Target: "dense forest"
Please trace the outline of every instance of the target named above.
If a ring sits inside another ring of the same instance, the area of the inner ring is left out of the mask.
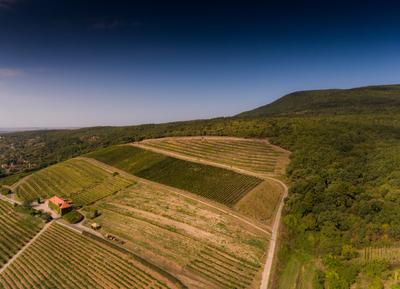
[[[284,217],[285,231],[280,253],[280,262],[277,268],[281,276],[285,274],[285,269],[293,258],[312,260],[314,288],[348,288],[360,281],[360,276],[375,288],[381,288],[386,280],[390,277],[395,267],[384,260],[374,260],[366,264],[358,262],[361,250],[374,246],[395,246],[400,239],[400,112],[393,104],[400,100],[399,86],[358,89],[350,93],[352,108],[342,108],[346,102],[342,90],[337,90],[337,99],[331,90],[325,93],[310,92],[309,97],[318,103],[316,112],[310,113],[311,106],[302,111],[306,93],[301,91],[302,98],[298,98],[296,93],[286,97],[285,102],[289,103],[283,115],[285,105],[279,104],[278,109],[268,108],[265,114],[257,110],[238,117],[127,127],[103,127],[74,130],[33,132],[6,134],[0,140],[0,162],[17,162],[23,160],[32,163],[30,168],[20,167],[19,172],[38,168],[109,145],[156,137],[190,135],[227,135],[245,137],[268,137],[272,142],[292,151],[291,161],[287,173],[287,180],[290,185],[290,192],[285,206]],[[341,103],[336,109],[332,109],[332,103]],[[356,99],[361,105],[353,105]]]
[[[262,106],[250,111],[244,112],[238,115],[240,117],[260,117],[282,115],[305,114],[314,115],[324,113],[336,114],[368,112],[393,108],[400,105],[400,85],[387,85],[383,86],[372,86],[349,89],[333,89],[323,90],[301,91],[295,92],[282,97],[270,104]]]

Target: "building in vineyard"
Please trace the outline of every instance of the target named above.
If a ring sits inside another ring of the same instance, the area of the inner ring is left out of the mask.
[[[54,196],[48,200],[48,206],[62,216],[63,215],[71,211],[72,210],[72,206],[71,203],[57,196]]]

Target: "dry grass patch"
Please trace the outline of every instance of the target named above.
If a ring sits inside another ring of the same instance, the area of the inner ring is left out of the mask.
[[[270,180],[266,180],[242,198],[233,208],[237,210],[245,215],[264,223],[270,224],[273,220],[281,198],[284,192],[282,186],[278,183]]]

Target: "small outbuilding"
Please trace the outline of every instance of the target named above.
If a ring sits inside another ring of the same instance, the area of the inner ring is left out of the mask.
[[[72,210],[72,206],[71,203],[57,196],[54,196],[48,200],[48,206],[62,216],[63,215],[71,211]]]
[[[101,227],[101,225],[97,223],[92,223],[91,226],[92,229],[95,230],[99,230]]]

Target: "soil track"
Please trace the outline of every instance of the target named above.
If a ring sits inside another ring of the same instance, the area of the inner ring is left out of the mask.
[[[272,266],[275,255],[277,239],[281,220],[282,210],[284,205],[284,201],[288,193],[288,188],[286,184],[279,180],[271,178],[272,179],[280,184],[284,189],[284,193],[282,197],[277,211],[275,217],[272,229],[272,235],[270,241],[269,249],[268,250],[267,257],[262,276],[262,281],[259,289],[267,289],[268,287],[271,274]]]

